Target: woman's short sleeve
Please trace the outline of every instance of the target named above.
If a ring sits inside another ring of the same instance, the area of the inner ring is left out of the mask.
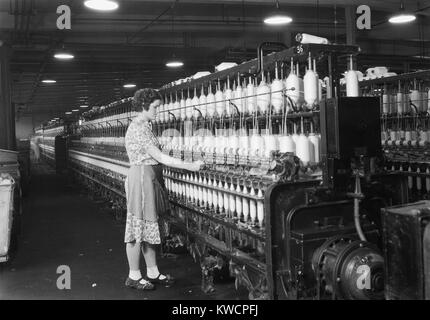
[[[154,146],[158,147],[158,142],[153,133],[147,122],[143,122],[133,121],[127,131],[125,139],[126,148],[129,159],[132,164],[137,164],[147,160],[153,159],[145,152],[149,146]]]

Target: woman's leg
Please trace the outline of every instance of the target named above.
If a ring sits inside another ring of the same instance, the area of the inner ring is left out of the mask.
[[[140,270],[140,248],[141,244],[139,243],[134,242],[132,243],[127,243],[126,245],[126,249],[127,257],[129,265],[130,272],[129,273],[129,277],[133,280],[138,280],[142,278]]]
[[[151,279],[154,279],[158,277],[161,281],[167,277],[163,275],[160,275],[157,264],[156,259],[156,251],[155,246],[147,243],[142,244],[142,250],[147,268],[147,277]]]

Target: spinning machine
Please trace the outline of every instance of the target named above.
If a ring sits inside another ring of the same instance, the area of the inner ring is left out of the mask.
[[[288,49],[277,43],[264,43],[258,50],[259,58],[200,78],[161,88],[163,103],[152,126],[165,154],[185,160],[203,160],[207,166],[197,173],[165,167],[164,176],[172,207],[170,214],[163,219],[170,228],[170,235],[167,241],[172,247],[185,245],[202,267],[202,288],[206,293],[215,290],[216,279],[234,277],[237,285],[246,286],[251,299],[384,299],[384,267],[381,208],[404,203],[408,200],[406,177],[387,172],[387,164],[381,150],[380,103],[377,97],[357,97],[358,81],[349,84],[346,95],[339,85],[339,60],[357,55],[360,48],[353,46],[314,44],[303,44]],[[69,172],[80,182],[109,201],[119,218],[123,218],[125,213],[124,182],[128,164],[124,143],[125,130],[134,116],[129,98],[95,109],[83,114],[82,124],[72,126],[67,139]],[[263,56],[266,48],[278,51]]]

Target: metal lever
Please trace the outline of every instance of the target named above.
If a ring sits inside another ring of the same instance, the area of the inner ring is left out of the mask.
[[[284,43],[278,42],[263,42],[258,46],[257,53],[258,57],[257,72],[255,73],[260,74],[263,72],[264,72],[263,57],[263,48],[266,47],[278,48],[278,50],[281,46],[284,49],[288,49],[288,48]]]

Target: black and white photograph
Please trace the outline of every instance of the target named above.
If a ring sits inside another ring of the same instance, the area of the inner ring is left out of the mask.
[[[430,300],[430,1],[315,0],[0,0],[0,300],[141,300],[146,311],[156,307],[162,319],[216,318],[264,319],[274,304],[282,310],[286,305],[278,301],[413,300]]]

